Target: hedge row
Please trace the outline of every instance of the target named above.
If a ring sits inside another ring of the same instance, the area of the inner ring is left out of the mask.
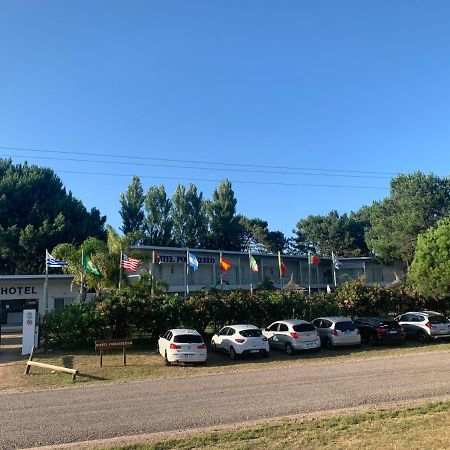
[[[432,299],[420,296],[403,288],[388,291],[378,286],[368,287],[360,281],[354,281],[345,284],[331,294],[320,293],[310,297],[300,293],[277,291],[257,291],[252,295],[247,291],[203,291],[194,293],[186,299],[176,294],[159,294],[151,297],[148,287],[142,286],[116,291],[104,297],[98,297],[90,303],[74,304],[48,314],[43,325],[44,337],[46,344],[54,348],[92,348],[95,339],[110,338],[119,338],[129,336],[146,336],[154,339],[169,328],[178,327],[194,328],[202,332],[208,329],[216,330],[225,324],[236,323],[251,323],[263,328],[275,320],[290,318],[303,318],[309,320],[326,315],[343,315],[354,317],[365,315],[389,315],[394,316],[408,310],[432,309],[447,314],[450,309],[450,298]]]

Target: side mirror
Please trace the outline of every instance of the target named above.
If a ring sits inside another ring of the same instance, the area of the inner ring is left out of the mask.
[[[160,333],[159,338],[164,338],[164,336],[165,335],[161,334]]]

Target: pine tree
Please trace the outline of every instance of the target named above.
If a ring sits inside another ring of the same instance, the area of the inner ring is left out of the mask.
[[[132,181],[125,193],[120,195],[120,200],[121,208],[119,212],[122,218],[123,224],[121,231],[126,235],[133,233],[138,233],[143,231],[144,219],[143,204],[144,206],[144,198],[143,189],[139,177],[133,176]]]
[[[146,214],[145,224],[146,232],[144,242],[148,245],[153,245],[168,246],[172,244],[172,236],[173,222],[171,214],[172,202],[167,196],[164,186],[153,186],[148,191],[145,200],[145,208],[147,215]]]

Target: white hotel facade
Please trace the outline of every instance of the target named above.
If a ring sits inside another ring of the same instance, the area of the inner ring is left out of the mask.
[[[129,250],[137,250],[143,254],[145,262],[141,264],[136,272],[123,271],[123,276],[129,276],[132,283],[141,272],[149,273],[157,280],[162,280],[167,284],[169,292],[185,293],[187,285],[190,292],[213,288],[222,288],[227,290],[256,288],[265,278],[272,280],[276,286],[281,288],[293,277],[296,283],[313,292],[322,291],[334,285],[333,268],[331,258],[321,258],[320,264],[308,266],[308,256],[281,256],[286,266],[286,273],[281,280],[278,265],[278,258],[276,254],[252,254],[260,269],[257,273],[250,272],[248,252],[222,251],[223,256],[233,265],[226,273],[220,271],[219,262],[220,254],[219,250],[190,249],[200,262],[197,272],[192,269],[186,270],[186,248],[180,248],[149,246],[135,246]],[[46,275],[0,275],[0,325],[4,327],[22,325],[22,313],[24,309],[36,309],[42,317],[47,310],[62,308],[78,300],[78,286],[72,286],[73,276],[69,274],[51,274],[48,278],[48,293],[46,302],[44,286]],[[368,285],[387,285],[395,280],[395,271],[401,279],[403,275],[402,268],[381,264],[369,257],[341,258],[340,269],[335,271],[337,286],[346,281],[364,276]],[[158,254],[160,263],[152,262],[153,251]],[[221,286],[221,275],[223,282]]]

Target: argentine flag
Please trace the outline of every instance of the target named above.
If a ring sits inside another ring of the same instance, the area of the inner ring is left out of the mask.
[[[188,253],[188,265],[194,269],[194,270],[198,270],[198,266],[199,264],[197,259],[196,256],[189,252]]]

